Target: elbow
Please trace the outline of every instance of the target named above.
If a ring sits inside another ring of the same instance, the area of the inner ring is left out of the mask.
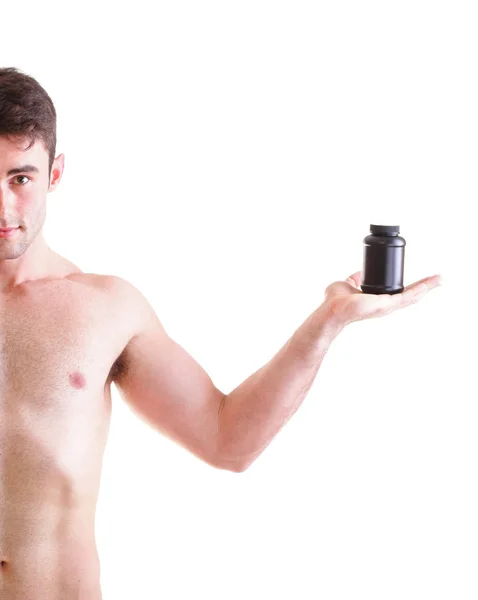
[[[220,470],[225,470],[236,473],[241,473],[247,470],[250,464],[234,459],[226,459],[222,457],[217,459],[212,463],[214,467]]]
[[[234,467],[230,467],[229,470],[236,473],[240,473],[245,472],[248,468],[249,465],[240,464],[236,464]]]
[[[214,465],[217,469],[231,471],[229,472],[240,473],[246,471],[249,465],[242,463],[231,461],[216,461],[215,465]]]
[[[242,473],[246,471],[254,462],[258,457],[260,453],[253,454],[255,455],[244,457],[240,457],[228,459],[224,459],[220,461],[221,466],[220,468],[233,472],[238,473]]]

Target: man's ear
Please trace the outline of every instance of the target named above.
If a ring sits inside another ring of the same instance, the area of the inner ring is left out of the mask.
[[[64,167],[64,154],[59,154],[54,160],[52,166],[50,178],[50,183],[49,187],[48,192],[54,191],[58,185],[61,179],[63,173]]]

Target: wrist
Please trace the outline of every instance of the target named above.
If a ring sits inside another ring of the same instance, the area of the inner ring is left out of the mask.
[[[345,326],[351,322],[345,318],[342,306],[337,303],[335,299],[326,298],[317,310],[321,309],[327,328],[332,331],[336,330],[341,331]]]
[[[340,315],[334,311],[333,305],[329,300],[325,300],[306,320],[297,330],[290,340],[294,347],[302,355],[313,355],[312,360],[316,359],[315,355],[321,355],[325,353],[333,340],[340,333],[347,323]]]

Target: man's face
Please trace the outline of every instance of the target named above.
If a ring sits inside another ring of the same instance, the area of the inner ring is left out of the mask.
[[[0,229],[15,227],[19,227],[10,237],[0,237],[0,261],[18,258],[26,251],[43,227],[46,215],[46,201],[47,193],[55,189],[59,182],[63,168],[63,154],[56,158],[52,167],[52,173],[50,178],[48,170],[48,154],[42,142],[38,140],[29,150],[24,150],[28,144],[28,140],[19,138],[14,139],[0,136]]]

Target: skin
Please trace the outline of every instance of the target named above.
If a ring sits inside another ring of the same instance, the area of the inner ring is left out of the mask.
[[[64,166],[64,155],[59,155],[54,161],[50,177],[48,173],[48,155],[42,144],[38,142],[28,151],[22,151],[22,141],[16,137],[15,143],[6,138],[0,137],[0,201],[0,228],[20,226],[20,232],[12,240],[0,239],[0,291],[7,292],[17,285],[32,279],[40,279],[60,266],[61,258],[48,247],[44,239],[42,230],[46,213],[46,195],[56,189],[61,179]],[[6,177],[6,170],[18,166],[30,163],[39,169],[39,173],[27,173]],[[23,148],[27,145],[23,140]]]
[[[363,274],[359,271],[351,275],[344,281],[335,282],[326,289],[326,299],[337,318],[344,323],[349,323],[370,318],[384,316],[400,308],[404,308],[415,303],[426,295],[432,289],[443,283],[443,277],[439,274],[426,277],[405,287],[401,294],[384,294],[376,295],[363,293],[360,288]]]
[[[268,363],[226,396],[193,357],[168,335],[148,301],[134,286],[120,277],[86,273],[48,247],[43,237],[47,195],[58,187],[64,168],[64,155],[57,156],[49,174],[47,151],[40,141],[27,151],[20,141],[0,137],[0,228],[21,226],[13,239],[0,239],[0,596],[13,600],[101,600],[100,569],[95,539],[95,514],[103,457],[111,415],[111,382],[145,422],[214,468],[240,472],[248,468],[297,409],[307,393],[332,340],[349,322],[383,315],[416,302],[439,283],[437,275],[408,286],[402,294],[370,296],[359,291],[360,272],[327,287],[324,300]],[[9,169],[27,164],[37,166],[38,173],[6,174]]]

